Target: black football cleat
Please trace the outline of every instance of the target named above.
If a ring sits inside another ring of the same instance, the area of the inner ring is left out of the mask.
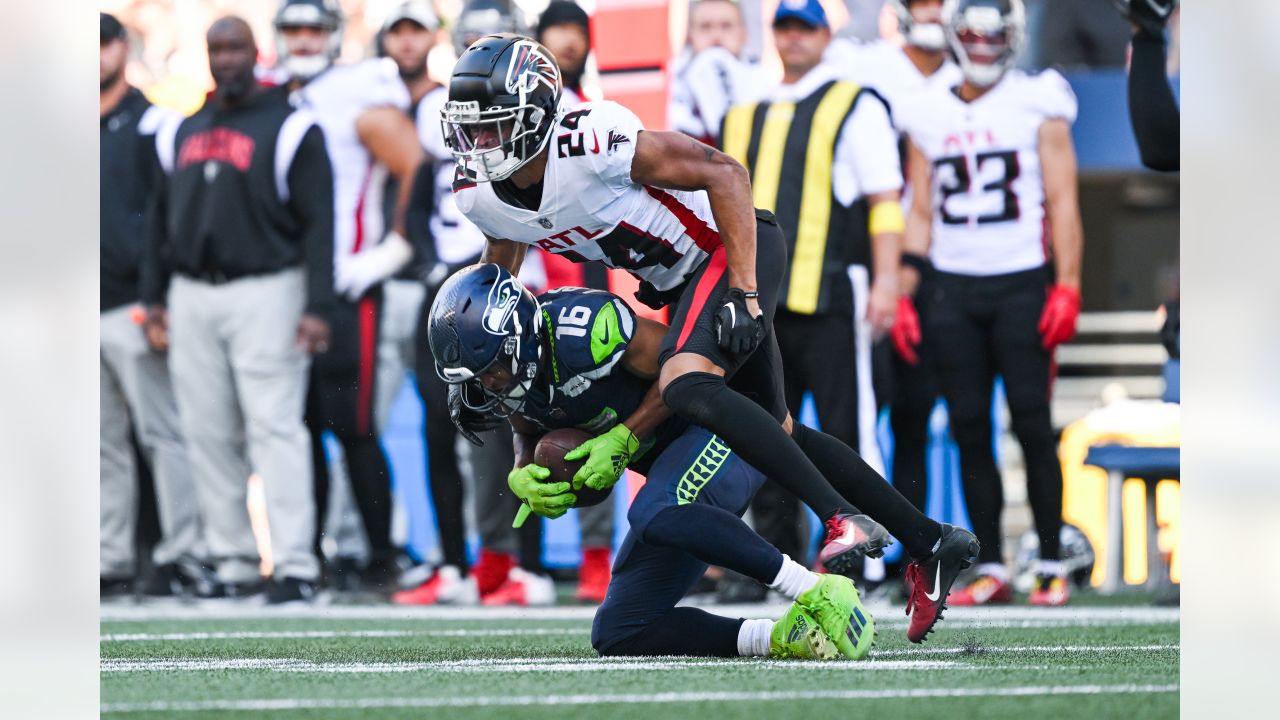
[[[827,572],[847,576],[855,570],[857,561],[864,557],[878,558],[883,556],[885,547],[892,542],[887,529],[867,516],[839,513],[827,520],[825,526],[826,531],[823,544],[817,559]]]
[[[908,638],[911,642],[920,643],[942,617],[950,589],[961,572],[976,562],[980,546],[976,537],[969,531],[943,523],[939,542],[936,551],[927,559],[910,562],[906,572],[906,581],[910,588],[906,611],[909,618]]]

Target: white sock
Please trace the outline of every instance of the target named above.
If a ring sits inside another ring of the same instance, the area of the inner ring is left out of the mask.
[[[1061,561],[1038,560],[1036,571],[1038,575],[1048,575],[1060,577],[1066,577],[1066,565]]]
[[[979,576],[990,576],[1004,583],[1008,583],[1008,572],[1002,563],[980,563],[977,568],[976,571]]]
[[[770,638],[774,621],[766,619],[746,619],[740,627],[737,642],[738,655],[745,657],[767,657],[770,653]]]
[[[793,600],[816,585],[819,580],[819,576],[791,559],[784,553],[782,565],[776,577],[768,586],[773,589]]]

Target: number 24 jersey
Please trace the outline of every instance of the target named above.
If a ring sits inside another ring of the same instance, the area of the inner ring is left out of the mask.
[[[1075,97],[1062,75],[1050,69],[1034,75],[1011,69],[990,91],[971,103],[964,103],[950,87],[935,86],[906,100],[897,113],[901,127],[930,163],[933,219],[930,260],[942,272],[983,276],[1016,272],[1042,266],[1047,260],[1047,232],[1045,222],[1045,196],[1039,151],[1039,130],[1047,120],[1060,119],[1073,123],[1077,109]]]
[[[531,244],[579,263],[597,259],[610,267],[624,269],[663,292],[683,284],[721,243],[706,193],[679,191],[646,186],[631,180],[631,166],[642,125],[635,114],[614,102],[598,101],[561,108],[550,139],[541,203],[536,211],[514,206],[499,198],[491,182],[472,184],[459,180],[453,186],[459,209],[490,237]]]

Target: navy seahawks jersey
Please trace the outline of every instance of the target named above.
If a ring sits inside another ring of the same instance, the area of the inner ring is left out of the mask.
[[[550,355],[544,376],[549,381],[534,386],[520,414],[544,430],[575,427],[595,435],[602,433],[628,417],[639,407],[653,383],[617,366],[635,332],[637,320],[633,311],[620,299],[609,292],[576,288],[562,288],[540,295],[542,330],[545,334]],[[684,431],[688,424],[674,415],[658,427],[654,436],[644,441],[631,468],[645,473],[649,461]]]

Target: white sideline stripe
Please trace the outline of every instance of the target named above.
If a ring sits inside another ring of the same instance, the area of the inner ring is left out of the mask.
[[[111,634],[100,636],[100,642],[173,641],[242,640],[247,639],[305,639],[360,638],[433,637],[509,637],[586,635],[590,632],[587,628],[571,629],[537,628],[513,628],[509,629],[468,629],[411,631],[407,630],[291,631],[243,631],[176,633],[131,633]]]
[[[590,620],[595,614],[596,607],[509,608],[424,606],[412,607],[386,605],[273,608],[261,606],[237,606],[221,603],[214,605],[121,605],[109,604],[100,606],[100,620],[107,621],[257,619],[283,619],[452,620]],[[960,607],[947,609],[945,622],[953,620],[981,620],[989,622],[1037,621],[1177,623],[1180,616],[1180,609],[1145,606],[1093,607],[1068,607],[1058,608],[1008,607],[984,608]],[[711,613],[729,617],[779,617],[788,609],[789,603],[772,602],[756,604],[715,605],[696,606]],[[903,606],[874,603],[868,605],[868,610],[877,617],[903,614]]]
[[[129,703],[105,703],[100,706],[101,713],[148,712],[252,711],[317,709],[440,708],[446,707],[541,706],[714,702],[746,702],[845,699],[854,700],[978,697],[1004,697],[1174,693],[1179,691],[1179,684],[1149,685],[1121,685],[1031,686],[975,688],[935,688],[860,690],[739,692],[678,692],[646,694],[564,695],[341,699],[305,698]]]
[[[316,663],[308,660],[291,658],[238,659],[135,660],[103,660],[100,669],[103,673],[168,672],[178,671],[197,672],[236,670],[271,671],[275,672],[352,674],[421,672],[440,673],[520,673],[682,670],[701,667],[734,668],[745,665],[758,669],[777,670],[846,670],[854,672],[921,670],[1046,670],[1050,667],[967,665],[956,661],[918,660],[851,662],[789,661],[726,662],[706,659],[689,661],[669,660],[645,660],[622,663],[605,660],[527,664],[509,661],[480,663],[459,662]]]
[[[1082,653],[1105,652],[1137,652],[1180,651],[1180,646],[1176,644],[1154,644],[1152,645],[1110,645],[1088,646],[1023,646],[993,647],[979,646],[971,648],[961,647],[909,648],[894,650],[874,651],[874,658],[887,657],[904,657],[916,655],[949,655],[964,654],[981,655],[989,653]]]

